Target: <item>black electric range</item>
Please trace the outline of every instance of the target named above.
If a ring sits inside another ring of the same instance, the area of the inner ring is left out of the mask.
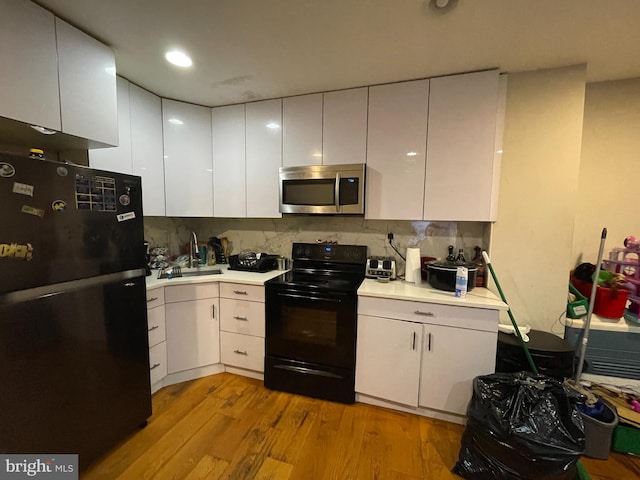
[[[347,403],[354,402],[356,333],[357,329],[357,290],[365,276],[367,246],[351,245],[294,243],[292,249],[293,267],[291,271],[267,281],[265,285],[266,320],[265,387]]]

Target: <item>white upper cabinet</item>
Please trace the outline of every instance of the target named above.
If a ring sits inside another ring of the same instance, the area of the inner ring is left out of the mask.
[[[62,131],[72,135],[105,143],[111,145],[118,145],[117,109],[116,75],[115,56],[111,49],[62,20],[55,18],[56,27]]]
[[[2,62],[0,69],[0,116],[60,131],[61,127],[55,25],[54,15],[30,1],[18,1],[2,2],[0,18],[0,58]]]
[[[368,87],[330,92],[323,94],[322,165],[339,164],[366,163],[367,119]]]
[[[118,132],[119,142],[117,147],[93,149],[88,151],[89,163],[91,167],[116,172],[129,174],[133,173],[132,166],[131,135],[130,104],[130,84],[125,78],[117,77],[117,102]]]
[[[162,99],[164,141],[166,216],[209,217],[213,216],[213,181],[211,109],[204,107],[166,99]]]
[[[282,164],[282,99],[276,99],[246,104],[246,183],[247,217],[254,218],[277,218],[281,217],[279,210],[279,168]]]
[[[422,219],[424,198],[425,156],[427,133],[427,118],[429,106],[429,80],[414,81],[369,87],[369,104],[367,150],[367,180],[365,214],[366,219],[396,219],[413,220]]]
[[[131,140],[132,173],[142,177],[143,204],[143,211],[145,216],[165,216],[165,194],[163,148],[162,113],[161,98],[135,85],[129,84],[130,100]]]
[[[493,181],[498,172],[499,163],[496,157],[496,138],[499,108],[499,71],[493,70],[431,79],[429,107],[427,154],[424,205],[424,220],[495,221],[497,194],[497,182]]]
[[[247,213],[246,192],[245,139],[245,105],[234,105],[224,107],[212,108],[213,165],[213,189],[214,199],[213,204],[215,217],[246,217]]]
[[[285,98],[283,100],[283,166],[322,165],[322,93],[316,94]]]

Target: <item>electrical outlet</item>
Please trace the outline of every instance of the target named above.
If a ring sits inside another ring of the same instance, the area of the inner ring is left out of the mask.
[[[387,237],[389,241],[392,241],[394,238],[394,234],[390,232],[390,233],[387,234]]]

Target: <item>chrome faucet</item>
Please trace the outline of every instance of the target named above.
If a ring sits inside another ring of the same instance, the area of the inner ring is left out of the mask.
[[[199,256],[198,242],[196,234],[193,230],[191,233],[190,246],[190,255],[189,264],[190,268],[199,267],[200,262],[199,261],[200,254]]]

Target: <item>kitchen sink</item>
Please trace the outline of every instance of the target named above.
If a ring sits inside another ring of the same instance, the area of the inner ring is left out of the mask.
[[[157,278],[160,279],[174,278],[187,277],[194,277],[212,275],[218,274],[222,274],[222,270],[219,268],[207,268],[203,269],[195,268],[182,268],[175,266],[168,269],[164,269],[159,272]]]
[[[182,277],[201,276],[218,274],[222,274],[222,273],[221,269],[211,269],[207,270],[202,270],[182,271],[181,274]]]

